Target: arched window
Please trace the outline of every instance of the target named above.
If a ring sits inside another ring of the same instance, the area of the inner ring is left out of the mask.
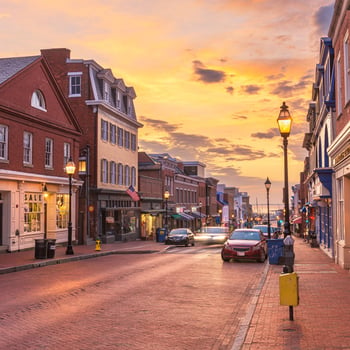
[[[41,91],[39,90],[35,90],[32,95],[31,102],[31,106],[38,109],[45,111],[47,111],[46,109],[46,105],[44,97]]]

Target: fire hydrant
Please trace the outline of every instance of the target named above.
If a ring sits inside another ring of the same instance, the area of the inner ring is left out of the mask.
[[[95,249],[96,251],[100,251],[101,249],[101,239],[99,238],[96,239],[96,244]]]

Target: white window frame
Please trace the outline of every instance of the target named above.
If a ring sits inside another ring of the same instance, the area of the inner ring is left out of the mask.
[[[131,134],[131,149],[132,151],[136,151],[136,135],[132,133]]]
[[[41,227],[43,212],[42,213],[43,203],[43,197],[41,193],[29,192],[24,192],[24,225],[23,232],[41,232]]]
[[[104,183],[108,183],[108,163],[107,159],[101,159],[101,182]]]
[[[126,149],[130,149],[130,132],[126,130],[125,129],[124,136],[124,145]]]
[[[115,162],[113,161],[111,161],[110,164],[110,183],[112,184],[116,184],[117,178],[116,169],[117,171],[117,166]]]
[[[341,64],[341,60],[340,53],[337,58],[336,65],[336,96],[337,108],[337,112],[338,116],[342,114],[343,108],[342,100],[343,94],[341,80],[342,73]]]
[[[115,145],[116,143],[116,139],[117,137],[116,132],[117,128],[116,130],[116,125],[115,125],[111,123],[110,124],[110,142]]]
[[[124,141],[124,129],[119,127],[117,129],[117,133],[118,141],[117,139],[118,145],[118,146],[123,147]]]
[[[69,214],[69,194],[57,194],[56,197],[56,229],[66,229],[68,228]]]
[[[33,134],[25,131],[23,134],[23,163],[26,165],[32,165],[33,141]]]
[[[119,111],[121,108],[121,95],[119,90],[116,90],[116,107]]]
[[[104,81],[103,82],[103,86],[104,96],[104,100],[109,102],[110,98],[110,86],[108,82]]]
[[[4,125],[0,125],[0,160],[8,160],[8,126]]]
[[[133,167],[131,167],[131,185],[134,187],[136,187],[136,169],[133,165]]]
[[[124,176],[122,175],[124,175],[123,172],[123,167],[122,163],[118,163],[118,185],[122,185],[124,184],[123,181]]]
[[[130,186],[130,167],[127,165],[126,164],[124,168],[125,170],[125,184],[126,186]]]
[[[48,111],[46,110],[46,106],[45,99],[43,93],[39,90],[35,90],[32,95],[31,100],[31,106],[42,111]]]
[[[63,163],[64,167],[65,167],[69,160],[71,155],[71,150],[70,146],[72,146],[68,143],[64,143],[63,153],[64,165]]]
[[[337,179],[337,207],[338,211],[337,220],[337,231],[338,240],[343,241],[345,240],[345,227],[344,214],[345,216],[344,209],[344,179],[345,178],[341,177]]]
[[[103,119],[101,119],[101,139],[104,141],[108,141],[108,121],[107,121]]]
[[[344,72],[345,100],[345,106],[347,103],[350,99],[350,78],[349,53],[350,48],[349,37],[349,32],[347,32],[344,38],[344,43],[343,47],[344,53]]]
[[[81,97],[82,79],[82,72],[70,72],[68,73],[69,79],[69,97]]]
[[[52,169],[53,167],[53,139],[49,138],[46,138],[45,141],[45,168],[49,168]]]

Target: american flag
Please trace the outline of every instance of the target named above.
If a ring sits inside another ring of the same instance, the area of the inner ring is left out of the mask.
[[[138,194],[135,190],[133,186],[131,184],[128,189],[127,188],[126,193],[135,201],[139,201],[140,199],[139,195]]]

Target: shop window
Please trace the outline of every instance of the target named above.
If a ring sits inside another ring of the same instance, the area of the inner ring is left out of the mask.
[[[57,195],[56,200],[56,228],[59,229],[64,229],[68,228],[68,224],[69,206],[69,195],[67,194],[63,194],[61,195]]]
[[[43,198],[41,193],[25,193],[24,196],[24,232],[40,232],[41,228],[42,208]]]

